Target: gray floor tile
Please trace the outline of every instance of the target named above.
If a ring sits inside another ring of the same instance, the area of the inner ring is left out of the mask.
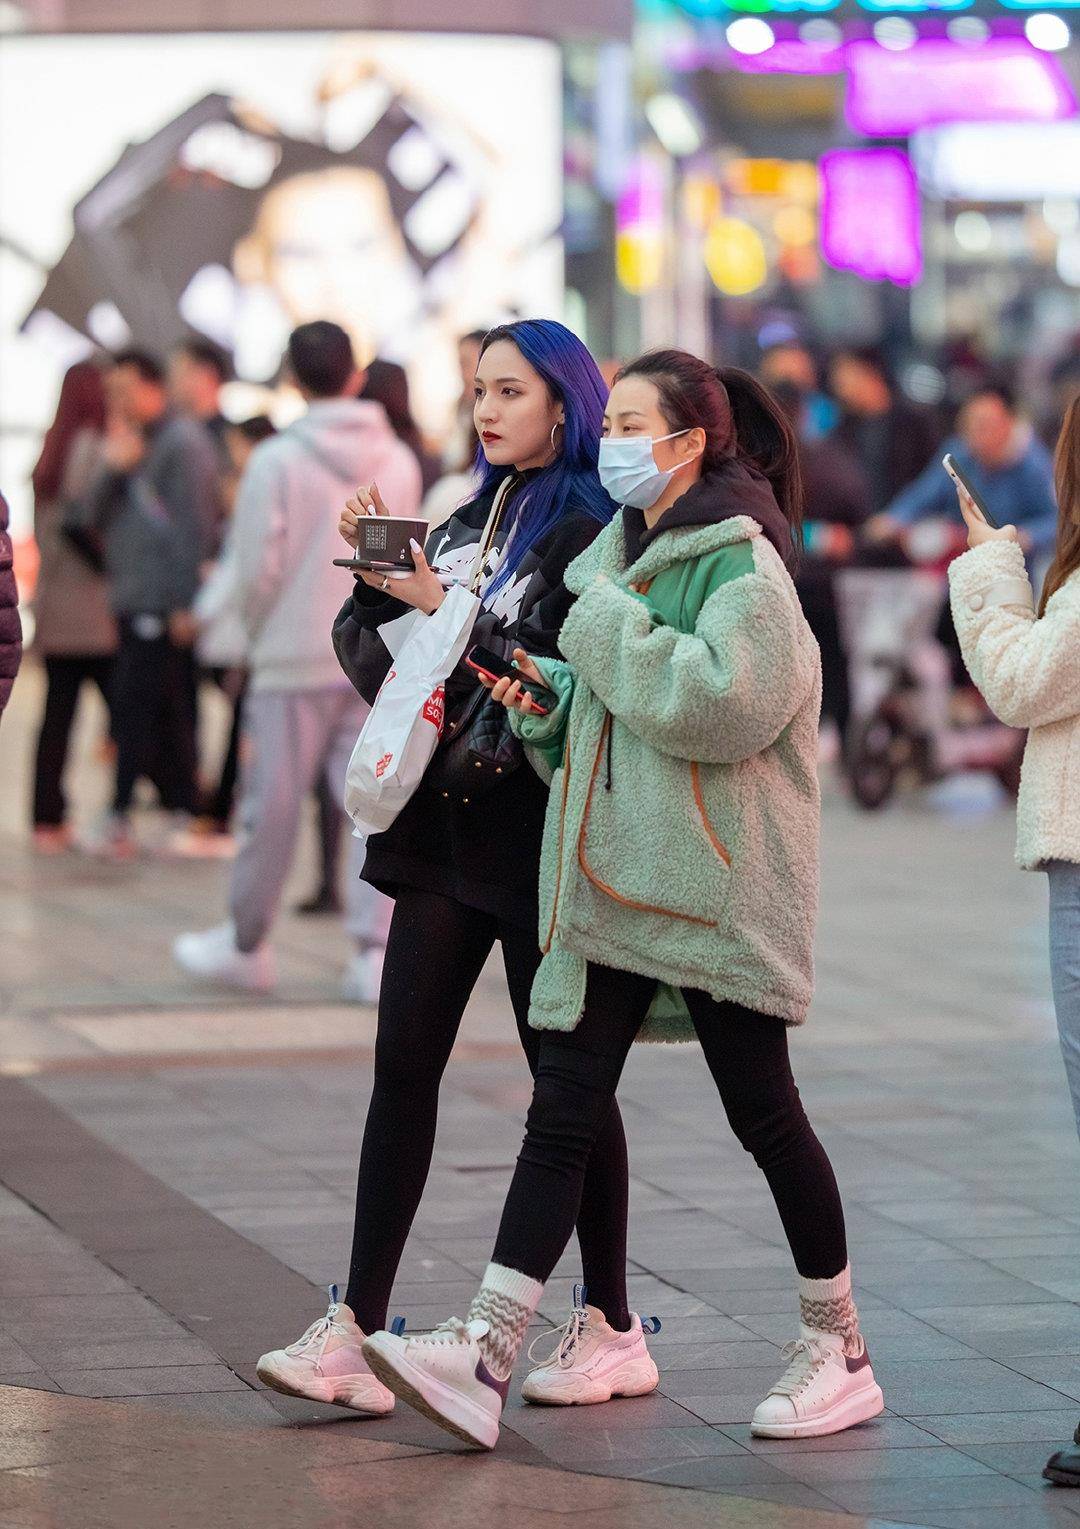
[[[816,1452],[769,1452],[768,1459],[782,1471],[825,1492],[830,1490],[830,1483],[849,1481],[885,1481],[931,1480],[986,1475],[993,1467],[969,1455],[948,1447],[927,1447],[834,1451],[826,1448],[829,1440],[817,1440],[820,1447]]]
[[[1078,1409],[1016,1412],[1005,1411],[992,1413],[927,1415],[918,1418],[918,1426],[945,1442],[959,1446],[1034,1441],[1050,1443],[1070,1438],[1080,1416]]]
[[[118,1397],[180,1393],[246,1390],[244,1382],[223,1365],[202,1365],[159,1368],[71,1370],[57,1370],[54,1376],[62,1391],[70,1395],[92,1397]]]
[[[1035,1495],[1031,1488],[1011,1479],[991,1472],[980,1475],[943,1478],[831,1482],[822,1494],[851,1512],[894,1516],[919,1515],[926,1510],[1007,1507],[1022,1508],[1029,1505]]]
[[[946,1412],[968,1413],[975,1400],[982,1411],[1055,1410],[1061,1393],[1050,1386],[1040,1384],[990,1360],[955,1360],[945,1364],[887,1361],[875,1366],[875,1373],[882,1387],[888,1407],[903,1416],[915,1418]]]
[[[632,1463],[668,1462],[680,1460],[742,1454],[746,1452],[743,1445],[719,1430],[700,1425],[692,1426],[646,1428],[618,1425],[585,1433],[568,1431],[549,1438],[546,1434],[533,1436],[545,1457],[572,1468],[589,1464],[599,1469],[608,1461],[628,1461]]]

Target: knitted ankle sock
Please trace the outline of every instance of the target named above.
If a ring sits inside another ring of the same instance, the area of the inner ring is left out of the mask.
[[[799,1276],[800,1317],[803,1323],[814,1330],[838,1335],[843,1338],[846,1352],[853,1357],[861,1351],[862,1341],[860,1335],[858,1313],[852,1296],[850,1263],[838,1275],[830,1279],[811,1279]]]
[[[489,1324],[489,1333],[479,1341],[480,1350],[486,1364],[496,1379],[503,1380],[508,1378],[521,1347],[531,1318],[539,1303],[544,1287],[542,1283],[500,1264],[489,1263],[480,1289],[469,1308],[466,1320],[482,1319]]]

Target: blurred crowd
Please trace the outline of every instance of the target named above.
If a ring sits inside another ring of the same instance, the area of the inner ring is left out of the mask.
[[[34,844],[43,853],[62,852],[75,842],[63,784],[79,693],[89,684],[104,697],[111,725],[103,748],[116,762],[110,808],[79,841],[93,853],[124,860],[138,851],[130,813],[137,798],[152,801],[163,814],[153,841],[169,854],[232,854],[237,780],[259,694],[283,687],[310,694],[343,685],[327,636],[348,576],[332,566],[337,506],[358,484],[395,474],[394,511],[439,524],[468,498],[474,483],[473,378],[483,332],[460,338],[461,394],[439,442],[426,440],[414,422],[403,368],[379,358],[358,370],[343,331],[325,323],[304,326],[292,336],[282,382],[303,400],[305,412],[279,433],[269,418],[228,419],[220,401],[230,377],[229,358],[203,339],[186,341],[164,358],[133,350],[78,363],[68,371],[33,477],[39,570],[33,602],[33,648],[46,670],[45,702],[36,746],[32,811]],[[1080,341],[1058,361],[1050,376],[1053,401],[1040,420],[1031,417],[1010,380],[969,358],[951,373],[956,396],[949,407],[913,402],[878,349],[851,345],[826,354],[792,336],[762,352],[758,371],[787,411],[800,439],[806,504],[805,553],[797,586],[824,657],[824,716],[841,739],[850,725],[849,671],[836,591],[837,571],[854,566],[909,566],[925,561],[917,530],[930,522],[961,528],[954,489],[940,462],[950,450],[998,523],[1015,523],[1036,576],[1051,554],[1056,518],[1049,447],[1068,398],[1080,389]],[[335,911],[343,815],[330,772],[314,770],[322,870],[304,910]],[[211,751],[199,721],[213,689],[225,699],[231,724]],[[303,547],[296,538],[300,501],[318,491],[326,500],[312,511],[331,530]],[[341,747],[337,712],[313,730],[326,759]],[[296,590],[282,617],[281,587],[288,580]],[[950,647],[947,610],[938,636]]]

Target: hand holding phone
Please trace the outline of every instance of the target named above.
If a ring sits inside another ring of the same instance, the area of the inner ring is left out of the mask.
[[[523,649],[514,649],[514,664],[492,650],[479,644],[473,646],[466,656],[465,662],[492,691],[493,697],[511,709],[518,709],[527,714],[548,715],[548,708],[538,701],[526,683],[551,694],[538,671]]]
[[[1001,529],[988,510],[982,498],[973,487],[957,463],[952,453],[946,453],[941,464],[959,490],[967,497],[983,521],[993,530]]]

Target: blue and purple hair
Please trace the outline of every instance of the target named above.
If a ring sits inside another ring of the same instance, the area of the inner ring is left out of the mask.
[[[555,320],[527,319],[496,327],[486,334],[480,355],[495,341],[506,340],[513,344],[544,380],[552,395],[564,406],[563,448],[555,460],[530,480],[527,492],[519,498],[516,508],[516,530],[492,587],[493,592],[509,579],[529,551],[570,511],[582,512],[607,525],[617,508],[600,484],[597,467],[602,426],[608,391],[594,359],[584,344],[566,327]],[[506,467],[489,465],[481,450],[476,461],[482,475],[480,495],[494,488],[506,474]]]

